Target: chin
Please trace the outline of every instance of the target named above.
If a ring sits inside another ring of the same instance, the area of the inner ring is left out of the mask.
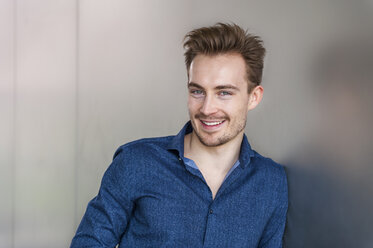
[[[198,137],[199,141],[204,145],[208,147],[215,147],[223,145],[230,141],[229,139],[224,139],[224,137],[213,138],[205,137],[204,136],[199,134],[200,133],[195,132],[197,137]]]

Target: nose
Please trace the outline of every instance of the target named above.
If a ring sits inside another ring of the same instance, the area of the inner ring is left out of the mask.
[[[217,111],[216,101],[215,101],[214,97],[210,95],[206,95],[206,97],[204,99],[203,104],[200,110],[200,112],[206,116],[216,113]]]

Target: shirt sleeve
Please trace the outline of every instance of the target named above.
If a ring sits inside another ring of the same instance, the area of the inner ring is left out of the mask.
[[[277,206],[273,212],[266,226],[262,236],[258,248],[283,248],[283,237],[285,228],[286,220],[288,205],[288,190],[286,174],[284,169],[282,169],[282,177],[279,184],[277,192],[277,197],[274,199],[277,199]]]
[[[114,247],[118,244],[123,233],[124,233],[130,218],[134,205],[130,195],[131,188],[129,184],[128,169],[127,171],[123,165],[124,160],[118,148],[112,163],[106,171],[102,179],[100,188],[97,196],[90,201],[75,235],[72,240],[70,248],[91,247]]]

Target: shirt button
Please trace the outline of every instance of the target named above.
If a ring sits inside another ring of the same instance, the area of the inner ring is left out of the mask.
[[[213,214],[213,210],[211,208],[209,211],[210,214]]]
[[[178,157],[178,160],[181,161],[181,157]]]

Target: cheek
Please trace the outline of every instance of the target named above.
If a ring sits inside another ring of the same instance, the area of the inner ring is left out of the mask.
[[[246,118],[246,117],[248,110],[248,105],[244,102],[240,101],[242,102],[235,102],[231,104],[228,105],[228,104],[224,106],[223,111],[230,115],[233,118],[241,119],[242,118]]]
[[[188,103],[188,108],[189,112],[194,112],[199,110],[197,109],[200,109],[202,105],[202,101],[199,99],[194,98],[190,97],[188,99],[187,105]]]

